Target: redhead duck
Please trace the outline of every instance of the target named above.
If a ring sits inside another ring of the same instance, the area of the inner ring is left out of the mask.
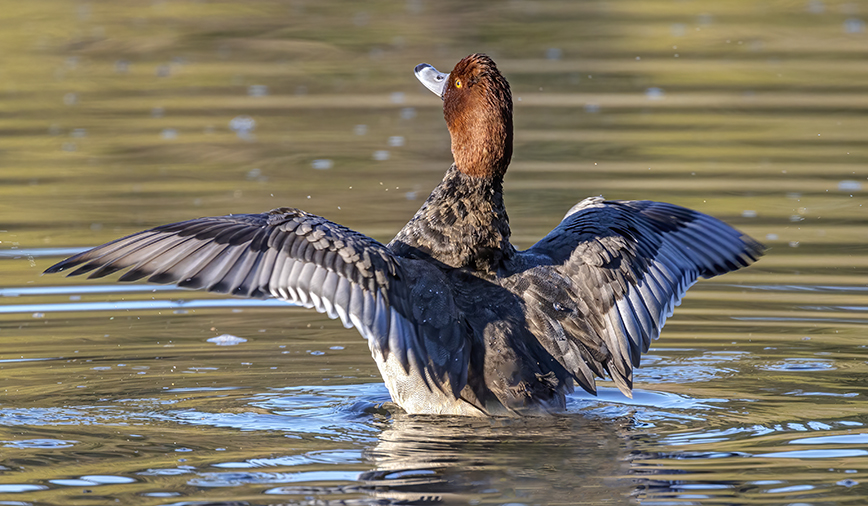
[[[388,245],[315,215],[293,208],[280,208],[265,213],[199,218],[139,232],[75,255],[47,269],[51,274],[79,266],[70,275],[89,273],[94,279],[128,268],[119,281],[140,279],[244,297],[278,298],[326,313],[359,331],[366,340],[394,402],[411,414],[506,415],[557,411],[565,407],[565,396],[575,384],[595,395],[595,378],[609,376],[625,395],[631,396],[634,369],[685,292],[697,279],[715,276],[749,265],[764,253],[763,245],[711,216],[674,205],[649,201],[608,201],[595,196],[577,203],[548,235],[524,252],[510,244],[510,229],[502,195],[503,178],[511,158],[513,137],[511,88],[490,57],[475,53],[459,61],[448,75],[425,63],[414,70],[421,83],[443,99],[444,116],[449,129],[454,162],[418,212]]]

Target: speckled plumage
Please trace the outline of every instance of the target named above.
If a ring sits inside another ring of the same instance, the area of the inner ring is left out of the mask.
[[[509,241],[510,231],[501,186],[512,152],[512,104],[508,85],[488,56],[472,55],[458,63],[443,87],[444,113],[451,135],[455,162],[414,217],[387,246],[361,234],[306,212],[285,207],[262,214],[202,218],[158,227],[99,246],[54,265],[45,272],[59,272],[79,266],[71,275],[87,273],[96,278],[129,268],[120,281],[148,280],[246,297],[275,297],[314,308],[357,328],[366,340],[394,401],[409,412],[472,415],[517,414],[560,410],[574,384],[594,394],[596,378],[609,375],[626,395],[631,395],[633,370],[688,287],[701,277],[710,277],[749,265],[764,253],[762,245],[715,218],[674,205],[647,201],[609,201],[591,197],[574,206],[555,229],[527,251],[516,251]]]
[[[514,254],[514,249],[509,242],[510,234],[508,219],[503,201],[501,178],[482,178],[467,175],[453,165],[419,210],[388,245],[399,256],[431,259],[453,268],[467,268],[480,273],[494,273],[499,266]]]

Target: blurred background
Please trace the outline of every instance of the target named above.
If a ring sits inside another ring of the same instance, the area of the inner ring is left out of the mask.
[[[862,4],[841,2],[428,2],[412,0],[406,2],[202,1],[178,2],[45,2],[4,4],[0,82],[2,94],[2,149],[4,245],[13,240],[26,245],[89,245],[147,226],[204,215],[260,211],[284,205],[301,207],[364,230],[385,242],[415,210],[452,161],[439,101],[412,78],[413,66],[425,61],[445,71],[470,52],[490,53],[509,79],[516,99],[516,150],[506,189],[517,241],[526,247],[554,224],[549,213],[562,213],[583,196],[601,193],[610,198],[654,198],[714,211],[726,198],[749,196],[749,209],[721,209],[749,229],[755,221],[736,219],[744,211],[786,218],[773,232],[785,243],[806,240],[788,218],[807,206],[789,194],[830,190],[824,204],[865,182],[865,164],[866,52],[868,45]]]
[[[868,267],[865,203],[868,163],[868,5],[858,1],[383,1],[0,1],[0,501],[35,504],[306,504],[419,504],[427,496],[448,504],[681,503],[860,504],[866,493],[866,326]],[[573,204],[587,196],[667,201],[718,216],[771,246],[755,267],[695,286],[637,373],[637,397],[631,402],[601,380],[601,398],[574,397],[570,415],[547,421],[419,420],[375,407],[389,398],[361,337],[320,315],[267,302],[227,299],[169,288],[39,275],[64,255],[152,226],[202,216],[265,211],[282,205],[303,208],[387,242],[416,211],[452,161],[440,100],[415,80],[412,68],[424,61],[445,72],[473,51],[489,53],[511,84],[515,106],[515,155],[504,185],[515,245],[525,249],[549,231]],[[247,340],[226,348],[207,341],[224,333]]]

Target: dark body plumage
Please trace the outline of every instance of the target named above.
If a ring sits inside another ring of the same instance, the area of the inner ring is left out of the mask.
[[[90,277],[100,277],[130,267],[120,281],[147,280],[247,297],[276,297],[314,308],[357,328],[366,339],[394,401],[409,412],[478,415],[542,412],[561,409],[575,383],[594,394],[596,377],[611,376],[621,391],[630,396],[633,370],[688,287],[701,277],[712,277],[750,264],[763,254],[763,246],[715,218],[674,205],[647,201],[608,201],[593,197],[578,203],[552,232],[526,251],[516,251],[509,241],[510,231],[501,188],[512,151],[512,105],[508,85],[487,56],[474,54],[460,61],[448,76],[424,64],[416,68],[420,80],[444,99],[444,112],[452,137],[455,162],[415,216],[387,246],[323,218],[285,207],[262,214],[204,218],[158,227],[95,248],[58,263],[45,272],[58,272],[80,265],[71,275],[91,272]]]

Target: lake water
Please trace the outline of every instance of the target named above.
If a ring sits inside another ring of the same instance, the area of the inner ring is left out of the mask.
[[[632,1],[558,2],[293,1],[1,2],[0,10],[0,504],[64,505],[471,504],[759,504],[802,505],[864,504],[868,493],[868,221],[868,6],[863,2]],[[599,398],[574,394],[562,416],[516,420],[412,417],[393,410],[363,338],[321,315],[276,302],[246,301],[164,287],[39,274],[65,255],[147,227],[196,217],[298,206],[386,241],[410,218],[452,161],[440,101],[416,82],[411,70],[422,61],[447,71],[458,59],[477,50],[493,56],[513,87],[517,143],[505,190],[516,245],[526,248],[551,229],[574,203],[588,195],[673,202],[720,217],[770,246],[767,256],[751,268],[694,286],[637,371],[634,400],[601,380]]]

